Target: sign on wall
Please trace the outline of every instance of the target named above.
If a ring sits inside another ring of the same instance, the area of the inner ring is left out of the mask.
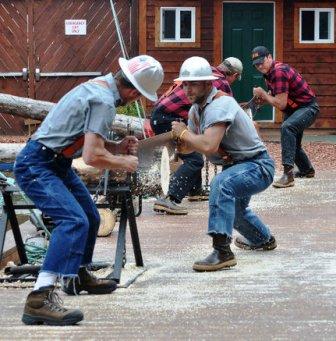
[[[86,20],[72,19],[68,20],[65,20],[65,35],[86,35]]]

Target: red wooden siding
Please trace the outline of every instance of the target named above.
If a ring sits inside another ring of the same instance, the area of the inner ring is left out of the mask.
[[[178,75],[179,69],[183,61],[188,58],[197,55],[206,58],[211,64],[213,61],[213,8],[212,1],[191,1],[187,0],[182,2],[180,1],[163,1],[147,0],[147,30],[146,53],[158,59],[162,63],[165,73],[164,83],[159,92],[162,93],[167,89]],[[155,7],[167,7],[172,6],[195,7],[199,6],[201,11],[201,45],[199,48],[195,47],[155,47]]]
[[[283,61],[291,65],[299,71],[314,90],[316,92],[321,111],[320,115],[313,127],[318,128],[336,128],[336,99],[335,95],[336,91],[336,54],[335,50],[321,47],[315,48],[294,48],[294,6],[293,1],[285,0],[284,3],[284,54]],[[322,1],[317,2],[320,5],[324,3],[330,5],[330,1]],[[316,1],[300,1],[306,3],[312,3],[312,8]]]
[[[0,67],[0,72],[21,71],[23,67],[29,67],[29,81],[25,81],[21,78],[8,78],[0,79],[0,91],[5,93],[56,102],[67,92],[80,83],[86,81],[90,77],[44,77],[37,81],[34,69],[39,68],[41,72],[99,72],[103,74],[118,70],[118,57],[122,56],[109,0],[84,0],[80,1],[64,0],[14,0],[1,2],[0,11],[0,30],[2,34],[0,38],[0,50],[1,54]],[[114,3],[125,42],[127,51],[131,53],[131,38],[137,40],[137,33],[132,38],[130,16],[130,0],[121,0]],[[22,119],[0,114],[0,134],[22,134],[25,129]],[[65,19],[85,19],[87,24],[87,34],[82,36],[65,35],[64,30]],[[133,27],[136,31],[138,27]]]
[[[162,93],[169,85],[177,75],[181,64],[186,58],[197,55],[207,58],[211,64],[220,62],[221,51],[217,51],[221,46],[221,29],[222,19],[220,13],[222,4],[221,0],[208,1],[204,0],[198,1],[175,1],[147,0],[140,3],[140,15],[146,14],[146,21],[140,21],[139,29],[145,32],[140,34],[140,52],[152,55],[162,62],[165,72],[165,78],[164,83],[159,92]],[[294,7],[297,2],[288,0],[275,0],[276,11],[275,22],[276,27],[275,38],[276,55],[280,60],[293,66],[300,72],[316,92],[321,109],[321,113],[313,128],[327,128],[336,129],[336,100],[334,95],[336,90],[336,54],[335,49],[320,47],[294,48]],[[155,8],[164,6],[176,6],[195,7],[200,6],[201,12],[201,44],[200,48],[168,47],[155,47]],[[303,0],[299,3],[308,4],[313,7],[325,4],[329,7],[336,7],[335,2],[324,0],[319,1]],[[265,124],[269,127],[278,127],[282,114],[276,114],[276,123]]]

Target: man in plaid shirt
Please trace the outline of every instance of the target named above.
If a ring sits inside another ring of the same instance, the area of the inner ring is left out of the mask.
[[[184,197],[189,193],[189,201],[208,200],[208,193],[202,187],[202,179],[201,172],[204,165],[203,157],[200,153],[194,152],[189,154],[181,154],[177,155],[183,160],[183,163],[174,173],[170,180],[168,195],[164,198],[158,198],[154,205],[154,210],[171,214],[183,215],[189,213],[185,208],[179,205]],[[155,103],[151,118],[151,126],[155,134],[161,134],[171,130],[171,122],[176,121],[182,121],[187,125],[188,118],[188,114],[191,104],[184,92],[181,83],[174,83],[172,87]],[[216,67],[212,67],[213,74],[219,78],[213,81],[213,86],[231,96],[233,95],[230,85],[237,79],[240,79],[243,67],[241,61],[233,57],[229,57]]]
[[[300,74],[293,68],[286,64],[273,60],[272,56],[266,47],[262,46],[257,46],[252,51],[252,55],[253,65],[263,74],[267,86],[268,92],[260,87],[253,88],[253,94],[257,97],[259,104],[269,104],[284,112],[284,118],[281,129],[282,163],[284,168],[284,172],[281,178],[272,185],[277,188],[285,188],[294,186],[294,177],[305,177],[310,178],[315,176],[315,171],[308,157],[302,147],[302,143],[303,131],[314,123],[319,112],[319,109],[314,92]],[[298,167],[298,171],[294,173],[294,164]]]

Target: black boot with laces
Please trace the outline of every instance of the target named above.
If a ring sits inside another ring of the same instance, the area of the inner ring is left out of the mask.
[[[42,324],[60,326],[75,324],[84,319],[83,313],[77,309],[71,309],[64,308],[62,300],[54,290],[55,286],[47,286],[31,292],[27,298],[22,318],[22,322],[28,325],[37,325]]]

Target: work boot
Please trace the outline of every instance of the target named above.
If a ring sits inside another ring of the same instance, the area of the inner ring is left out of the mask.
[[[294,175],[293,168],[294,167],[285,165],[284,168],[284,172],[281,178],[275,182],[273,183],[273,187],[278,188],[285,188],[294,186]]]
[[[201,188],[197,191],[193,192],[190,193],[188,197],[188,201],[192,202],[199,201],[205,201],[209,200],[209,191]]]
[[[294,173],[294,177],[297,178],[311,178],[315,177],[315,172],[314,168],[310,168],[309,170],[305,171],[297,171]]]
[[[257,246],[256,245],[252,245],[245,242],[240,238],[239,237],[235,238],[234,242],[235,246],[245,250],[258,250],[269,251],[275,249],[277,246],[277,244],[275,239],[272,235],[269,240],[269,241],[266,242]]]
[[[91,273],[84,267],[80,267],[77,278],[69,278],[65,280],[62,286],[62,290],[69,295],[78,295],[81,291],[86,291],[90,294],[109,294],[114,291],[117,287],[117,283],[113,280],[109,279],[100,279],[96,277]]]
[[[175,215],[187,215],[188,213],[187,209],[181,205],[175,202],[168,196],[163,198],[158,198],[155,202],[153,208],[154,211],[164,213],[164,212],[168,214]]]
[[[63,302],[56,292],[54,292],[55,286],[46,286],[32,292],[28,295],[24,309],[24,312],[22,318],[22,322],[28,325],[35,325],[42,324],[60,326],[76,324],[84,318],[83,314],[80,310],[68,309],[62,306]]]
[[[230,243],[231,239],[225,235],[217,234],[212,235],[213,241],[213,247],[214,249],[211,254],[204,259],[199,261],[196,261],[193,265],[193,270],[200,272],[207,271],[216,271],[224,268],[228,268],[236,265],[237,263],[235,257],[230,248]]]

